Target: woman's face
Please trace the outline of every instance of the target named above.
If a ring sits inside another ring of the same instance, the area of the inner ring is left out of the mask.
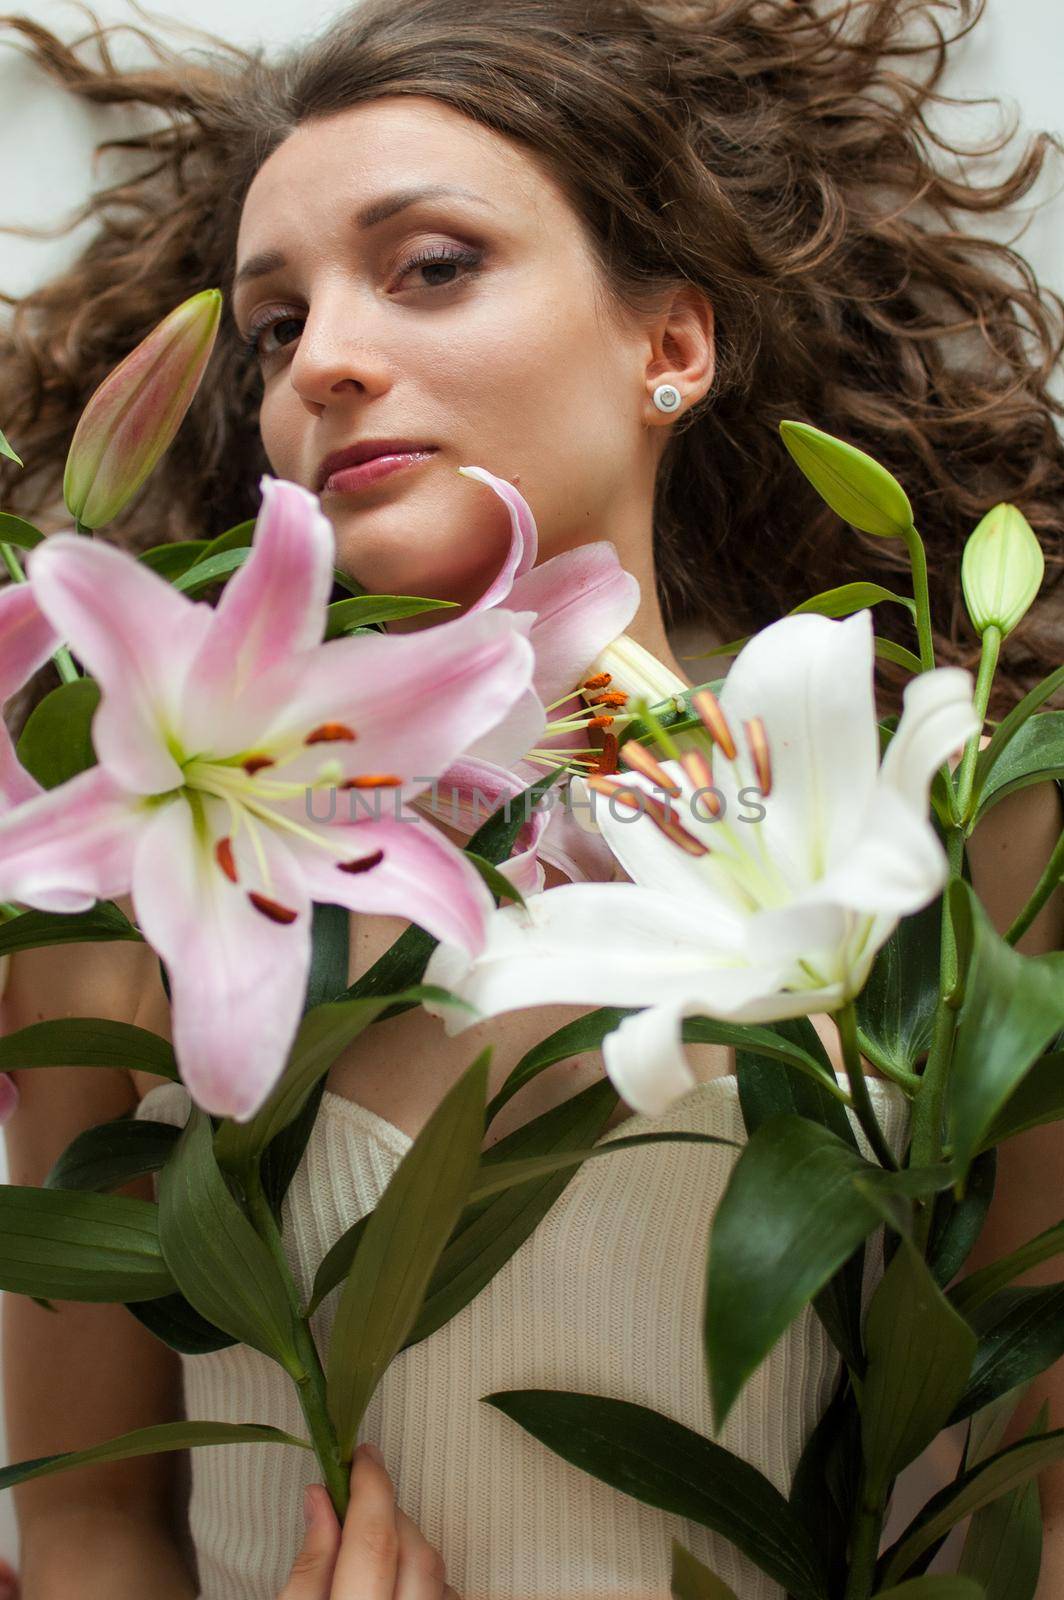
[[[248,192],[239,229],[236,272],[269,251],[284,263],[236,282],[232,309],[241,334],[258,327],[262,380],[261,435],[273,473],[321,493],[321,458],[359,440],[397,438],[435,447],[427,459],[353,492],[323,491],[320,504],[336,530],[338,564],[373,592],[428,595],[467,604],[486,588],[509,544],[509,519],[502,503],[487,487],[457,474],[461,465],[477,465],[514,482],[533,508],[540,534],[540,560],[591,539],[610,538],[646,588],[654,476],[667,433],[649,398],[655,383],[672,379],[675,367],[654,374],[655,343],[647,325],[609,315],[596,291],[595,267],[568,199],[527,154],[503,137],[430,98],[392,96],[301,126],[264,162]],[[358,218],[364,208],[428,186],[464,190],[425,197],[375,221]]]

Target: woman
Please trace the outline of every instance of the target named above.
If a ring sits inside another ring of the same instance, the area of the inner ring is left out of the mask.
[[[909,489],[929,551],[939,661],[975,662],[955,601],[962,538],[995,500],[1017,502],[1041,534],[1050,574],[998,681],[995,718],[1053,663],[1064,461],[1046,381],[1060,342],[1059,306],[1008,248],[954,233],[953,213],[996,209],[1028,191],[1047,153],[1041,136],[993,192],[935,174],[922,118],[944,62],[942,46],[910,43],[897,0],[859,0],[823,15],[797,1],[374,0],[275,64],[230,48],[192,59],[152,42],[158,66],[122,73],[105,51],[94,66],[26,18],[7,19],[66,88],[97,103],[134,101],[166,112],[164,127],[125,142],[151,160],[90,204],[104,229],[71,269],[20,303],[3,356],[5,426],[28,463],[24,476],[1,464],[6,506],[32,516],[52,501],[75,418],[96,383],[166,310],[202,286],[223,285],[231,315],[185,429],[130,515],[107,533],[134,548],[221,529],[255,512],[254,487],[264,469],[313,488],[336,527],[338,562],[370,590],[471,602],[499,566],[509,532],[502,506],[454,469],[474,462],[519,484],[539,523],[540,559],[605,536],[642,586],[631,634],[679,673],[668,631],[698,621],[731,637],[766,624],[808,594],[858,575],[892,580],[903,565],[895,548],[839,525],[783,458],[775,423],[802,416],[875,452]],[[320,1489],[303,1549],[297,1495],[313,1471],[292,1452],[247,1445],[190,1452],[196,1588],[189,1578],[171,1455],[34,1480],[18,1489],[26,1600],[99,1593],[166,1596],[306,1600],[664,1599],[672,1531],[748,1600],[780,1593],[721,1538],[598,1485],[479,1403],[489,1390],[535,1383],[645,1399],[710,1434],[695,1324],[706,1223],[730,1170],[724,1155],[687,1172],[675,1154],[651,1167],[590,1162],[526,1244],[465,1312],[393,1362],[365,1420],[391,1471],[360,1455],[343,1531]],[[284,1376],[243,1347],[180,1361],[120,1308],[69,1305],[55,1318],[24,1297],[8,1297],[4,1335],[12,1459],[86,1444],[179,1413],[182,1376],[187,1412],[299,1425]],[[331,1068],[313,1145],[286,1201],[285,1238],[304,1284],[338,1230],[371,1206],[409,1142],[482,1041],[493,1041],[492,1093],[530,1044],[586,1007],[512,1012],[450,1042],[436,1020],[416,1010],[374,1029]],[[809,1315],[798,1319],[752,1381],[720,1438],[784,1488],[830,1390],[838,1360]],[[18,1074],[23,1101],[7,1129],[13,1182],[38,1182],[77,1131],[126,1110],[183,1123],[184,1090],[144,1073],[80,1073]],[[56,1014],[118,1015],[166,1034],[167,1008],[150,952],[100,945],[63,957],[30,950],[11,962],[6,1028]],[[977,887],[1002,928],[1025,898],[1062,824],[1056,791],[1042,784],[998,806],[971,850]],[[1009,1141],[982,1246],[990,1259],[1044,1225],[1061,1142],[1054,1126]],[[689,1125],[742,1137],[730,1051],[702,1046],[702,1083],[679,1115]],[[592,1054],[544,1073],[492,1124],[489,1143],[600,1075]],[[366,441],[411,455],[404,468],[363,487],[330,480],[326,455]],[[364,972],[405,926],[385,917],[352,921],[350,980]],[[907,1105],[869,1066],[887,1136],[904,1148]],[[1062,944],[1059,896],[1020,944],[1030,951]],[[1064,1574],[1064,1534],[1049,1519],[1044,1572]],[[1019,1432],[1056,1381],[1050,1373],[1013,1424]],[[883,709],[897,708],[898,682],[883,677]],[[900,46],[928,69],[900,74]],[[1044,1477],[1047,1512],[1064,1499]]]

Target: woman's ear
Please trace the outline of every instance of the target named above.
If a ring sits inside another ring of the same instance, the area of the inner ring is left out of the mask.
[[[714,310],[711,302],[692,285],[684,285],[672,293],[664,309],[650,326],[651,355],[646,368],[648,391],[663,382],[673,383],[682,391],[687,409],[706,394],[712,386],[716,363]]]

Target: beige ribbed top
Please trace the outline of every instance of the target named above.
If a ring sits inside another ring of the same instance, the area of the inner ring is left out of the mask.
[[[740,1600],[783,1600],[783,1592],[719,1534],[639,1502],[568,1464],[479,1396],[507,1388],[559,1388],[621,1398],[652,1407],[713,1438],[702,1350],[702,1306],[708,1226],[738,1153],[729,1146],[663,1143],[584,1163],[527,1241],[472,1302],[443,1327],[393,1360],[367,1411],[361,1437],[378,1443],[397,1488],[398,1502],[445,1556],[449,1581],[468,1600],[667,1600],[673,1534],[731,1586]],[[302,1488],[320,1477],[313,1454],[288,1446],[257,1443],[193,1448],[189,1516],[202,1600],[277,1600],[303,1537]],[[283,1238],[293,1276],[306,1298],[322,1257],[345,1229],[373,1206],[412,1140],[377,1114],[326,1090],[306,1151],[283,1204]],[[716,1442],[754,1463],[784,1495],[807,1437],[830,1399],[840,1360],[809,1307],[789,1327],[743,1390]],[[182,1359],[187,1417],[268,1424],[307,1436],[291,1380],[260,1351],[242,1345]],[[636,1116],[604,1136],[680,1127],[746,1141],[734,1075],[701,1084],[659,1117]],[[895,1083],[872,1077],[868,1085],[886,1138],[900,1158],[908,1130],[908,1100]],[[190,1101],[182,1084],[164,1084],[144,1096],[136,1115],[184,1126]],[[319,1352],[327,1349],[340,1288],[335,1288],[310,1321]],[[881,1229],[866,1254],[865,1303],[882,1271]],[[850,1111],[861,1151],[871,1152]]]

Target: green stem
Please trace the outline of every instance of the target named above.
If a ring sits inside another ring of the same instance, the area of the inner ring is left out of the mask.
[[[302,1317],[299,1293],[290,1272],[277,1224],[262,1186],[261,1175],[256,1164],[242,1172],[250,1218],[275,1259],[292,1308],[295,1346],[304,1370],[304,1376],[296,1381],[297,1394],[338,1520],[343,1525],[348,1505],[350,1486],[350,1464],[343,1461],[336,1432],[328,1412],[326,1380],[307,1320]]]
[[[921,1088],[913,1103],[910,1166],[917,1167],[935,1164],[941,1159],[943,1149],[942,1130],[943,1109],[956,1025],[959,997],[957,991],[957,949],[949,909],[949,893],[943,892],[939,998],[934,1017],[932,1042],[923,1071]],[[964,850],[964,833],[960,826],[948,831],[946,843],[950,881],[961,875]],[[925,1252],[930,1230],[933,1201],[917,1202],[913,1234],[915,1246]]]
[[[956,778],[956,814],[959,819],[967,819],[971,803],[974,771],[979,752],[979,743],[986,714],[990,690],[999,655],[1002,638],[1001,630],[994,624],[990,624],[982,635],[982,645],[976,683],[973,694],[973,702],[979,725],[966,743]]]
[[[77,681],[81,676],[67,647],[60,645],[53,654],[52,658],[63,682]],[[6,542],[0,542],[0,555],[9,574],[14,582],[28,582],[26,576],[12,546]]]
[[[916,609],[916,624],[921,665],[925,672],[935,666],[926,557],[923,541],[913,525],[904,536],[910,559],[913,584],[913,593]]]
[[[1054,849],[1029,899],[1003,935],[1005,941],[1013,945],[1027,930],[1031,923],[1047,901],[1054,888],[1064,879],[1064,830],[1062,830]]]
[[[833,1014],[840,1040],[855,1112],[873,1151],[882,1166],[891,1171],[898,1171],[898,1163],[890,1149],[876,1118],[869,1094],[858,1048],[855,1004],[851,999]]]
[[[853,1527],[844,1600],[867,1600],[872,1593],[884,1517],[885,1498],[870,1494],[866,1471],[862,1466],[858,1489],[858,1508]]]

